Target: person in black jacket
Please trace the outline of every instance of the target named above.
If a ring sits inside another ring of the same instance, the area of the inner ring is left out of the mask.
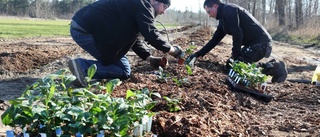
[[[204,8],[210,17],[216,18],[219,22],[217,29],[214,34],[211,40],[200,50],[187,58],[187,61],[195,60],[196,58],[201,57],[205,55],[212,49],[223,39],[226,34],[232,35],[233,45],[231,58],[227,61],[226,66],[227,69],[230,69],[230,65],[231,60],[237,60],[242,61],[248,63],[252,63],[257,62],[264,58],[268,58],[270,56],[272,48],[272,38],[262,25],[245,9],[237,5],[232,3],[228,4],[221,3],[220,0],[205,0],[204,4]],[[272,82],[284,82],[287,76],[287,72],[284,61],[278,61],[272,60],[266,63],[259,63],[262,68],[263,68],[262,73],[273,76],[272,78]]]
[[[73,59],[68,62],[68,65],[71,71],[77,78],[77,82],[84,86],[87,84],[85,78],[88,68],[93,64],[97,64],[97,71],[93,77],[95,79],[117,78],[124,79],[130,78],[131,70],[129,62],[125,54],[131,49],[141,58],[150,62],[151,66],[158,68],[161,57],[154,57],[148,52],[138,37],[142,35],[147,43],[159,50],[169,54],[176,58],[180,57],[183,53],[181,47],[177,46],[173,46],[161,38],[159,33],[154,24],[156,16],[163,14],[170,5],[170,0],[99,0],[82,8],[73,16],[70,29],[71,36],[76,43],[96,59],[97,60],[89,60],[81,58]]]

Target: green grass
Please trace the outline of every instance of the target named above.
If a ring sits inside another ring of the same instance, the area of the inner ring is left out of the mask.
[[[271,33],[273,40],[275,40],[289,43],[301,45],[312,45],[320,47],[320,35],[318,36],[303,36],[289,35],[288,33],[284,33],[279,32],[275,33]]]
[[[70,20],[37,20],[9,19],[1,19],[0,22],[0,39],[24,38],[33,37],[41,37],[60,36],[66,36],[70,35],[69,32],[69,28]]]
[[[167,30],[172,29],[173,29],[179,26],[180,25],[174,24],[164,24],[163,22],[163,24]],[[156,22],[155,25],[157,29],[161,30],[165,29],[164,28],[161,24]]]
[[[37,20],[31,19],[5,18],[1,18],[0,21],[0,39],[8,39],[21,38],[42,37],[63,36],[68,36],[70,35],[69,28],[70,20]],[[179,25],[173,24],[164,24],[167,30],[168,29],[172,29],[177,27]],[[156,27],[160,30],[161,30],[165,29],[159,23],[155,23]]]

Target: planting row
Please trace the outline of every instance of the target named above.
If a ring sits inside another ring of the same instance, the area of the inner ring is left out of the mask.
[[[24,91],[21,97],[10,101],[11,106],[1,116],[3,124],[13,127],[20,127],[24,132],[23,136],[82,136],[125,136],[129,135],[140,136],[146,132],[150,132],[153,113],[149,110],[155,106],[156,102],[151,97],[152,95],[161,98],[160,94],[156,93],[150,93],[148,89],[136,90],[127,90],[126,98],[114,98],[111,95],[115,87],[122,82],[118,79],[114,79],[104,84],[97,82],[89,84],[86,88],[82,88],[74,89],[68,85],[76,79],[73,75],[64,75],[68,70],[61,70],[56,73],[49,75],[30,86]],[[94,64],[88,71],[88,81],[90,81],[97,68]],[[13,131],[7,131],[8,136],[13,135]]]

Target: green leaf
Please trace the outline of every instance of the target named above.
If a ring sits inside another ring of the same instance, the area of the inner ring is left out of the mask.
[[[76,80],[76,77],[73,75],[69,75],[64,77],[64,82],[66,85],[71,83],[72,82]]]
[[[76,96],[80,96],[84,95],[84,91],[81,89],[75,89],[71,91],[71,95]]]
[[[78,128],[81,124],[78,120],[76,123],[73,123],[69,124],[69,126],[74,128]]]
[[[105,88],[106,86],[106,91],[108,94],[112,94],[112,93],[116,86],[120,85],[121,83],[120,79],[113,79],[107,82]]]
[[[161,96],[158,92],[154,93],[154,92],[150,94],[153,95],[159,98],[161,98]]]
[[[90,91],[86,89],[82,90],[84,91],[86,95],[89,95],[89,97],[98,98],[98,96]]]
[[[78,107],[72,107],[67,113],[67,114],[77,117],[83,113],[84,112],[82,108]]]
[[[72,121],[73,119],[71,115],[61,115],[60,119],[61,118],[63,120],[68,121]]]
[[[179,86],[180,86],[180,81],[176,78],[172,78],[173,81]]]
[[[169,97],[165,96],[162,97],[168,102],[171,103],[172,101]]]
[[[6,125],[14,126],[13,120],[14,118],[14,112],[15,108],[14,110],[14,105],[12,105],[7,109],[6,110],[1,116],[2,122],[5,126]]]
[[[178,106],[175,106],[173,110],[175,111],[173,112],[179,111],[182,109]]]
[[[66,74],[64,73],[68,70],[66,69],[61,69],[56,72],[55,73],[55,74],[60,75]]]
[[[91,107],[91,112],[94,114],[96,114],[102,111],[103,110],[99,107],[93,107],[92,109]]]
[[[144,87],[141,91],[142,94],[148,95],[150,93],[149,89],[145,88]]]
[[[127,99],[131,97],[136,96],[136,94],[130,90],[127,90],[126,96],[126,100]]]
[[[47,95],[47,97],[45,101],[47,107],[49,101],[51,100],[54,94],[56,86],[55,88],[55,84],[52,84],[49,91]]]
[[[96,72],[97,68],[96,64],[91,65],[88,69],[87,74],[87,75],[89,79],[90,81]]]
[[[193,73],[191,67],[189,65],[185,65],[185,66],[187,70],[188,75],[192,75]]]

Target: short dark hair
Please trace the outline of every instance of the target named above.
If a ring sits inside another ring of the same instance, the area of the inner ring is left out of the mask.
[[[219,0],[205,0],[203,7],[205,8],[205,6],[210,7],[212,7],[214,3],[215,4],[219,4],[222,2]]]

